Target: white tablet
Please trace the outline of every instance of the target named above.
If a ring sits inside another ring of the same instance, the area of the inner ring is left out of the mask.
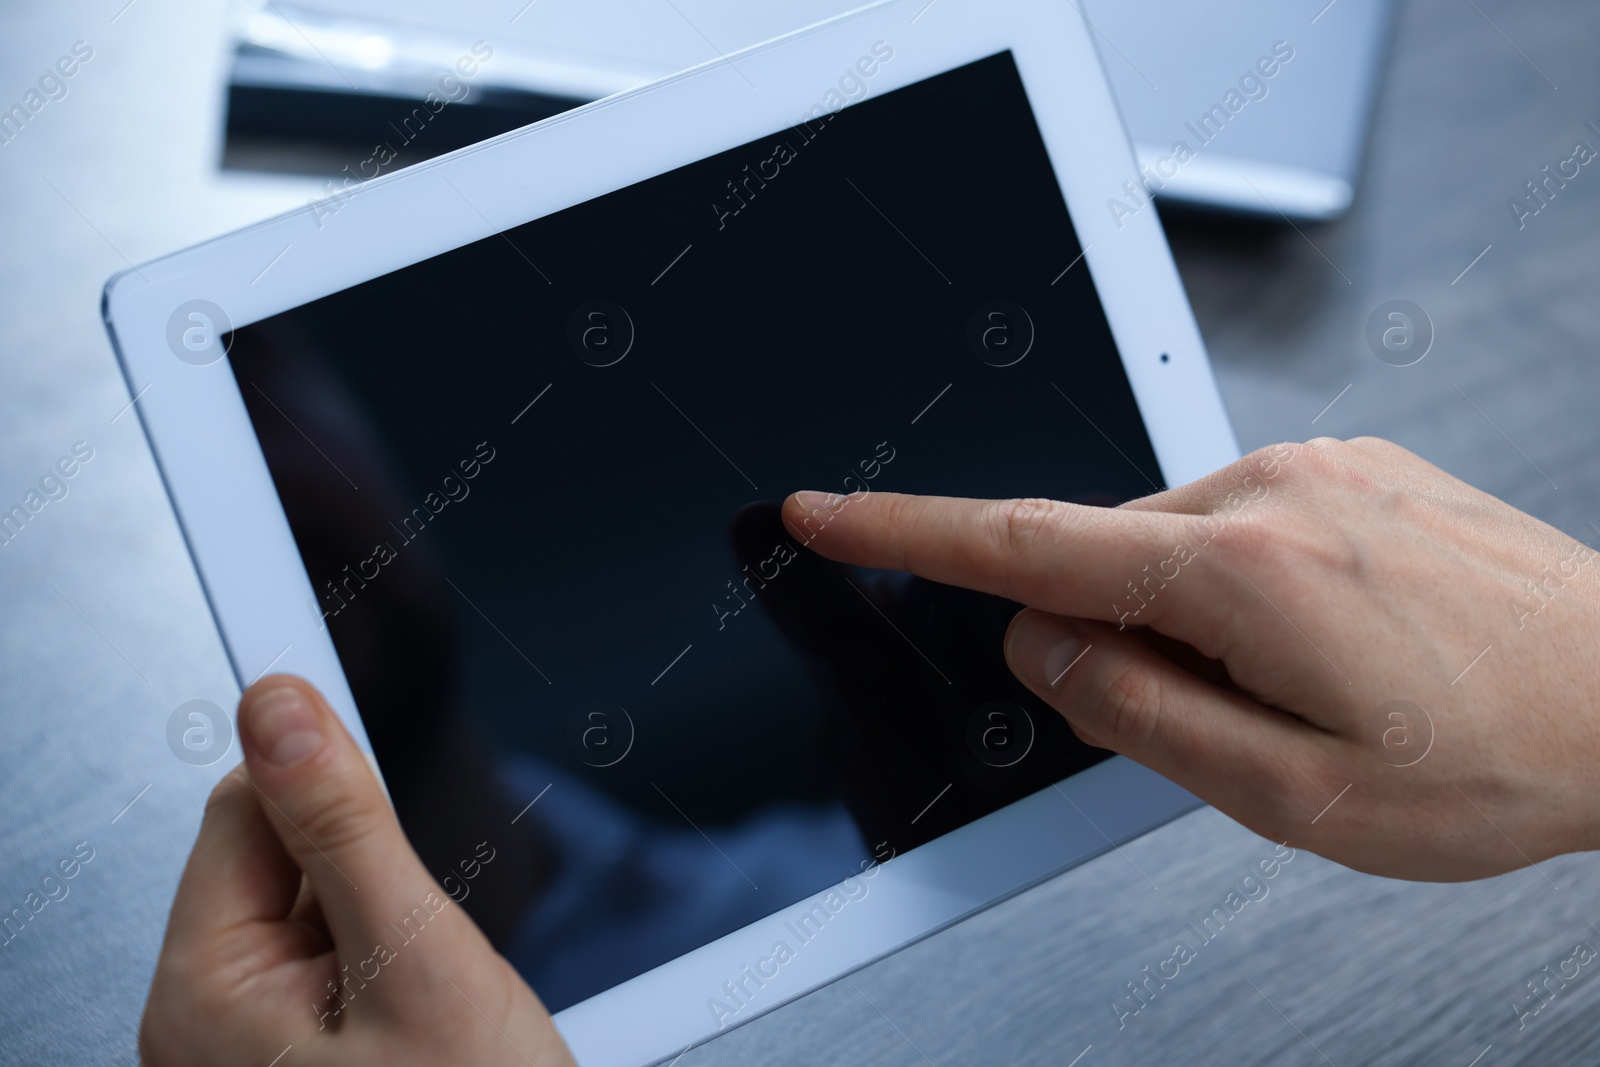
[[[1107,210],[1138,173],[1088,36],[1073,6],[1035,0],[917,0],[879,4],[394,175],[364,178],[297,211],[112,278],[104,296],[107,323],[241,685],[272,668],[311,678],[375,755],[405,828],[432,871],[537,990],[585,1067],[655,1063],[1194,807],[1194,797],[1132,763],[1085,746],[1005,670],[1000,641],[1015,604],[898,575],[838,566],[808,552],[776,520],[777,503],[796,488],[1053,497],[1108,505],[1210,472],[1239,454],[1155,213]],[[447,76],[466,80],[494,55],[483,40]]]

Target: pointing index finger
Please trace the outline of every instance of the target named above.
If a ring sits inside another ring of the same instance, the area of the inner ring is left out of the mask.
[[[1057,614],[1115,622],[1137,613],[1138,623],[1159,626],[1158,620],[1196,604],[1195,582],[1175,583],[1158,570],[1188,538],[1193,517],[1160,512],[1096,507],[1035,498],[992,500],[872,493],[860,497],[800,491],[783,502],[784,525],[806,546],[831,559],[861,566],[909,571],[927,579],[989,593]]]

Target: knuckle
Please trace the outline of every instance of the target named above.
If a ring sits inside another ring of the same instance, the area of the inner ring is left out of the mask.
[[[898,547],[897,570],[913,570],[918,562],[914,557],[906,533],[917,526],[917,517],[914,509],[915,499],[907,495],[879,493],[872,498],[872,504],[883,527],[894,533],[893,541]]]
[[[1059,535],[1063,508],[1059,502],[1042,498],[1023,498],[994,502],[989,512],[993,539],[1000,547],[1007,598],[1019,602],[1025,602],[1026,591],[1019,588],[1022,583],[1021,576],[1032,571],[1031,563],[1050,550]]]
[[[1008,555],[1027,555],[1035,552],[1041,543],[1052,540],[1058,529],[1061,508],[1058,502],[1042,498],[1023,498],[995,502],[993,506],[994,520],[999,542]]]
[[[1302,443],[1289,443],[1278,447],[1284,452],[1282,461],[1285,475],[1298,479],[1325,475],[1338,465],[1341,455],[1349,448],[1340,440],[1321,436]]]
[[[1293,463],[1285,467],[1280,480],[1286,491],[1297,501],[1303,502],[1325,488],[1337,465],[1328,455],[1302,446],[1301,450],[1297,452]]]
[[[1386,494],[1392,487],[1382,473],[1385,469],[1376,453],[1332,437],[1318,437],[1302,443],[1287,443],[1256,451],[1244,461],[1262,471],[1262,483],[1269,479],[1286,493],[1277,505],[1250,516],[1251,523],[1240,523],[1238,514],[1222,515],[1223,511],[1238,512],[1232,496],[1221,502],[1207,523],[1225,522],[1228,529],[1220,539],[1255,552],[1266,551],[1291,530],[1305,531],[1317,517],[1331,507],[1365,504]],[[1399,447],[1373,438],[1386,448],[1400,453]],[[1242,496],[1250,497],[1252,487],[1246,484]],[[1268,494],[1260,488],[1255,490],[1261,497]]]
[[[1115,747],[1138,750],[1148,745],[1155,737],[1161,715],[1162,695],[1161,682],[1155,674],[1134,664],[1126,664],[1118,667],[1106,680],[1101,696],[1101,720],[1104,724],[1103,736]]]
[[[1362,470],[1372,470],[1373,456],[1357,448],[1352,443],[1329,437],[1312,439],[1306,443],[1308,461],[1304,466],[1305,470],[1315,475],[1322,485],[1331,484],[1343,489],[1370,490],[1374,483]]]
[[[1339,458],[1348,452],[1349,446],[1345,441],[1331,436],[1321,436],[1307,440],[1304,445],[1305,449],[1312,453],[1334,458]]]
[[[325,852],[340,851],[370,838],[381,826],[384,814],[372,798],[349,792],[336,792],[321,797],[305,811],[299,822],[300,833],[289,838],[291,845],[319,849]]]
[[[1263,472],[1276,472],[1281,466],[1290,465],[1304,446],[1294,442],[1280,442],[1274,444],[1257,448],[1242,458],[1236,466],[1248,471]]]

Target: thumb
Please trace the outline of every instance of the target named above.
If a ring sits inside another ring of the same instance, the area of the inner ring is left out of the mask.
[[[361,949],[394,934],[389,924],[440,892],[402,832],[388,800],[364,754],[318,691],[304,680],[288,675],[273,675],[254,683],[242,696],[238,719],[245,755],[261,807],[288,853],[309,879],[336,945],[346,952]]]
[[[1291,795],[1323,759],[1322,735],[1311,726],[1190,673],[1130,633],[1104,623],[1067,618],[1029,609],[1015,617],[1006,636],[1006,658],[1013,673],[1041,699],[1056,709],[1087,742],[1114,750],[1162,774],[1252,828],[1261,828],[1284,796]]]

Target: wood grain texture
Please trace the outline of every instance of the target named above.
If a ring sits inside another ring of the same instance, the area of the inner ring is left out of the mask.
[[[113,417],[129,400],[98,321],[99,287],[112,272],[306,201],[319,180],[218,170],[225,11],[201,0],[101,0],[79,5],[15,5],[0,15],[0,100],[10,103],[79,38],[97,51],[69,88],[0,151],[0,496],[19,494],[76,439],[90,440],[97,458],[1,557],[0,906],[10,909],[81,839],[93,842],[97,857],[0,957],[0,1063],[133,1063],[136,1026],[172,892],[209,786],[229,763],[191,769],[167,753],[161,731],[173,707],[199,696],[225,704],[237,696],[188,557],[137,423]],[[1421,0],[1403,5],[1357,206],[1344,221],[1312,228],[1168,217],[1174,249],[1244,447],[1316,435],[1382,434],[1574,535],[1596,543],[1600,377],[1600,170],[1587,168],[1520,232],[1506,202],[1581,137],[1600,147],[1599,8],[1585,4],[1514,5],[1505,0]],[[1213,811],[1198,812],[684,1055],[679,1065],[860,1063],[883,1064],[1133,1064],[1472,1064],[1538,1063],[1600,1061],[1600,981],[1585,975],[1520,1031],[1512,1005],[1525,978],[1599,932],[1600,863],[1578,855],[1468,886],[1415,885],[1363,877],[1304,853],[1121,1029],[1110,1003],[1271,846]],[[1399,296],[1426,308],[1438,337],[1422,363],[1398,369],[1375,360],[1362,335],[1376,305]]]

